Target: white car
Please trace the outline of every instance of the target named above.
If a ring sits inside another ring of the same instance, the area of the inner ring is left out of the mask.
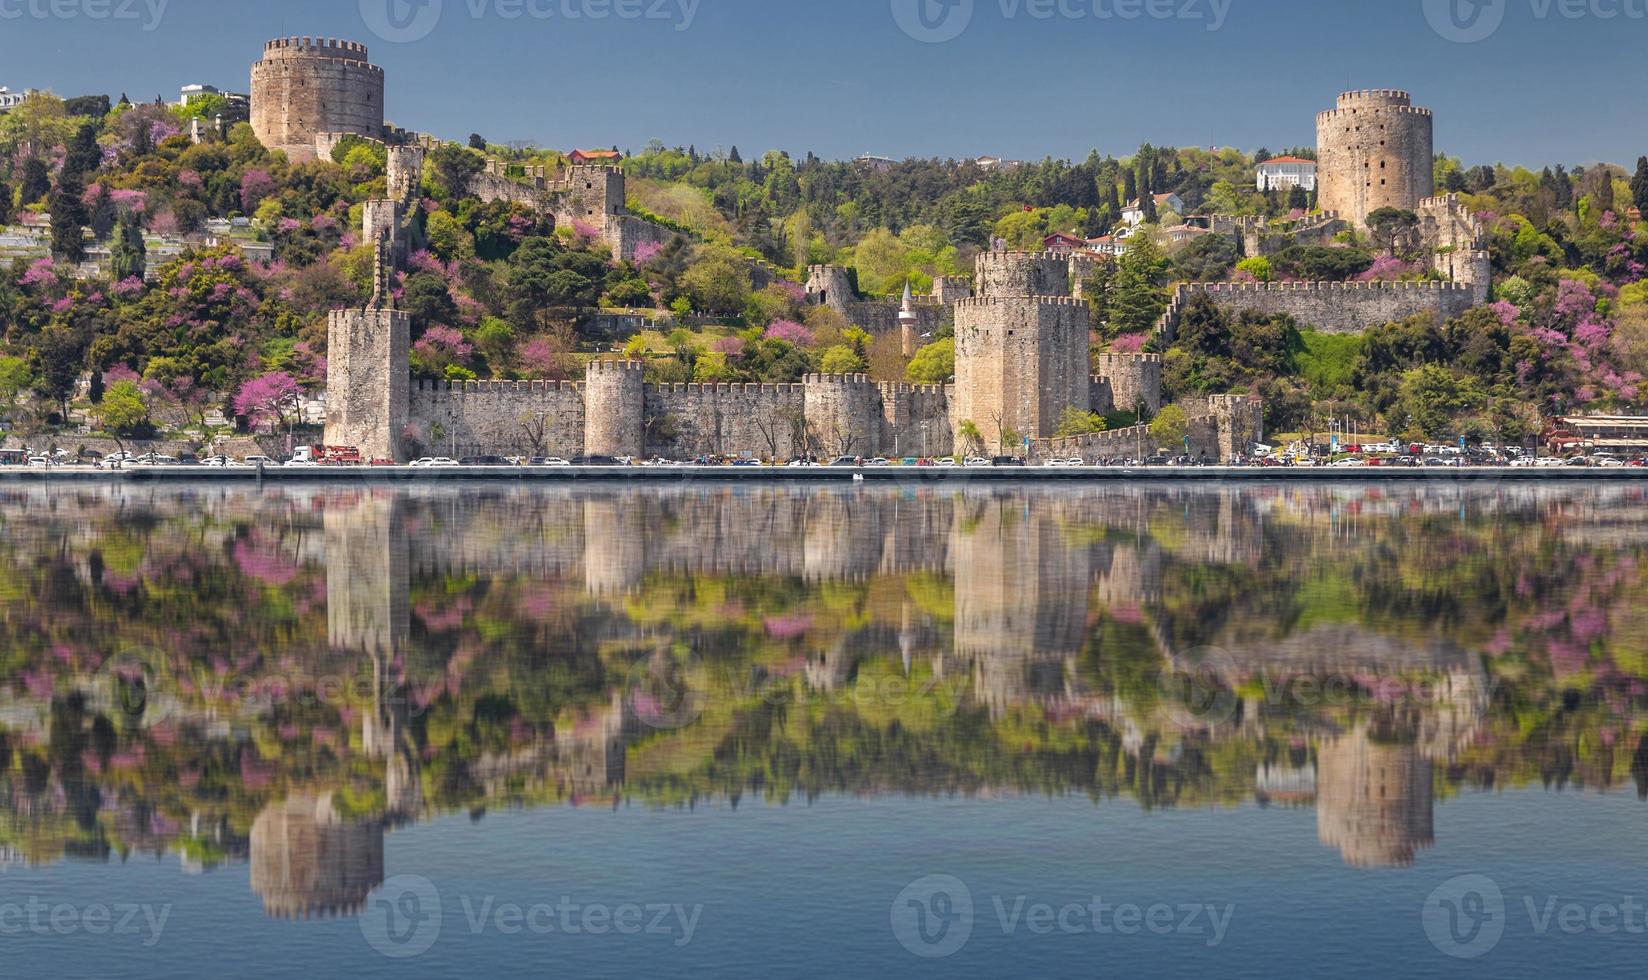
[[[976,468],[993,467],[993,461],[980,457],[968,457],[963,465],[970,468]]]
[[[571,463],[567,460],[557,457],[551,457],[543,460],[539,465],[550,467],[570,467]]]
[[[1622,468],[1627,465],[1624,461],[1614,457],[1601,456],[1593,458],[1592,465],[1604,468]]]
[[[1343,459],[1332,463],[1331,466],[1340,468],[1347,467],[1363,467],[1366,465],[1362,460],[1351,458],[1349,459]]]
[[[271,466],[280,465],[273,459],[263,455],[252,455],[245,458],[245,464],[251,466]]]
[[[49,457],[43,456],[31,456],[28,460],[28,468],[47,468],[54,465]]]
[[[942,468],[955,468],[957,464],[956,460],[952,457],[944,457],[937,460],[935,466]]]

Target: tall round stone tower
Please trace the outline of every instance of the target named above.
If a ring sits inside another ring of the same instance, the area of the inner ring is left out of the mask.
[[[1318,186],[1320,207],[1362,227],[1369,213],[1384,207],[1412,211],[1434,193],[1433,148],[1433,112],[1413,105],[1409,93],[1395,90],[1361,90],[1340,94],[1336,108],[1318,114]]]
[[[645,402],[644,363],[637,361],[593,361],[587,365],[585,392],[585,453],[592,456],[639,457],[644,455],[645,432],[644,415]]]
[[[251,123],[260,143],[272,150],[283,150],[294,162],[316,159],[315,137],[319,133],[348,133],[375,138],[383,137],[385,80],[382,69],[369,63],[367,47],[356,42],[306,37],[290,37],[267,42],[262,59],[253,66],[251,76]]]

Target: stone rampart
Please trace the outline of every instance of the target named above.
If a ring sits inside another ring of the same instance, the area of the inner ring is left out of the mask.
[[[583,384],[560,381],[447,382],[419,380],[411,384],[406,435],[407,455],[418,454],[460,457],[474,455],[551,455],[570,459],[583,453],[585,446],[585,401]]]
[[[1333,334],[1357,334],[1377,326],[1429,311],[1443,321],[1461,315],[1479,303],[1480,289],[1472,284],[1435,282],[1379,282],[1196,283],[1179,285],[1169,312],[1158,327],[1170,341],[1174,338],[1179,314],[1191,295],[1207,294],[1222,310],[1234,315],[1250,309],[1267,315],[1288,314],[1302,327]]]

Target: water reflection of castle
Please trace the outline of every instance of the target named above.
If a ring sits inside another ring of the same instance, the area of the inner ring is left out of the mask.
[[[711,491],[680,496],[592,494],[523,497],[520,511],[494,502],[472,514],[448,513],[448,525],[464,533],[419,539],[406,534],[405,498],[385,497],[327,511],[328,553],[334,582],[333,645],[368,652],[404,644],[406,562],[421,575],[444,570],[581,577],[587,596],[616,600],[656,573],[788,576],[817,582],[928,570],[949,575],[955,593],[953,642],[920,621],[907,601],[898,628],[871,626],[845,632],[808,657],[804,680],[818,690],[846,688],[866,658],[930,656],[937,674],[969,677],[975,701],[998,716],[1022,704],[1074,706],[1093,716],[1118,717],[1124,707],[1083,692],[1076,663],[1092,642],[1090,617],[1104,612],[1138,618],[1164,598],[1164,567],[1172,561],[1254,567],[1265,547],[1262,515],[1236,494],[1209,495],[1184,508],[1170,547],[1151,534],[1145,497],[1133,513],[1109,497],[1097,513],[1091,497],[989,492],[915,497],[857,494]],[[1278,638],[1219,637],[1235,668],[1232,686],[1263,672],[1285,677],[1432,678],[1437,699],[1402,719],[1360,720],[1347,730],[1322,732],[1308,768],[1264,767],[1256,776],[1260,799],[1315,804],[1320,839],[1356,866],[1405,865],[1432,842],[1434,759],[1447,758],[1467,741],[1482,710],[1483,677],[1475,655],[1445,645],[1407,642],[1355,627],[1329,627]],[[604,762],[584,770],[585,793],[622,784],[622,706],[615,703]],[[1223,737],[1263,735],[1262,706],[1249,702]],[[1176,658],[1169,625],[1158,620],[1152,632],[1168,660]],[[443,506],[464,510],[466,501],[452,498]]]
[[[1112,620],[1137,624],[1162,656],[1177,658],[1171,615],[1185,604],[1184,570],[1216,565],[1239,580],[1278,555],[1275,522],[1291,520],[1287,533],[1348,533],[1344,511],[1319,496],[1287,504],[1261,494],[1130,487],[1087,493],[1050,491],[866,492],[857,489],[745,490],[710,485],[655,493],[428,490],[299,494],[217,500],[255,523],[286,507],[299,564],[325,562],[328,640],[342,673],[367,664],[379,706],[358,719],[360,748],[382,766],[383,805],[367,816],[354,815],[327,786],[301,786],[260,813],[249,836],[222,848],[233,859],[250,853],[253,886],[272,916],[351,915],[384,875],[384,834],[437,808],[422,797],[427,774],[403,704],[390,695],[412,670],[443,676],[447,665],[411,612],[413,589],[451,580],[479,590],[532,583],[597,627],[568,641],[572,647],[647,639],[631,613],[648,589],[711,577],[773,579],[801,592],[837,583],[876,582],[875,595],[898,576],[938,583],[925,604],[894,595],[864,627],[815,630],[801,684],[850,693],[861,665],[890,658],[965,683],[970,703],[997,718],[1023,709],[1059,720],[1097,721],[1126,732],[1123,751],[1143,766],[1152,750],[1134,706],[1088,688],[1082,673],[1113,654],[1097,626]],[[1211,626],[1209,642],[1232,654],[1234,687],[1258,671],[1366,677],[1426,675],[1445,679],[1438,697],[1412,712],[1367,715],[1305,731],[1306,748],[1257,772],[1253,793],[1263,801],[1315,806],[1320,839],[1356,866],[1402,866],[1432,842],[1433,782],[1440,767],[1469,740],[1481,708],[1474,654],[1352,627],[1255,637]],[[633,714],[621,690],[575,726],[462,764],[478,799],[508,798],[526,784],[554,786],[564,799],[606,801],[646,778],[625,769]],[[1207,739],[1268,739],[1266,706],[1250,702]],[[162,497],[121,501],[156,508]]]

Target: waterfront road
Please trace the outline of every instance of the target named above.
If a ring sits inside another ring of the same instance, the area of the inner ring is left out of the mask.
[[[647,466],[579,467],[267,467],[139,466],[116,470],[66,466],[49,468],[0,468],[0,482],[100,482],[171,483],[175,482],[317,484],[430,484],[451,481],[535,483],[613,483],[664,484],[696,481],[814,483],[968,484],[973,483],[1065,484],[1150,481],[1175,482],[1238,481],[1353,484],[1357,483],[1648,482],[1648,468],[1632,467],[1107,467],[775,467]]]

